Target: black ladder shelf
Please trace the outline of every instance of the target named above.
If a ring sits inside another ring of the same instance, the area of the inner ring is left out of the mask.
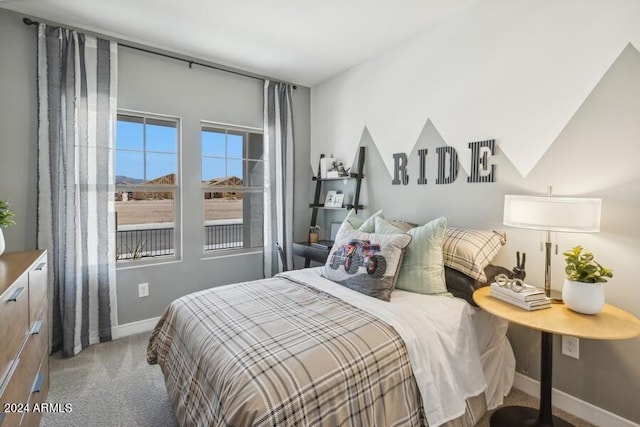
[[[364,177],[363,172],[365,157],[365,147],[360,147],[359,150],[357,165],[357,171],[346,176],[331,178],[321,178],[320,165],[318,168],[318,174],[312,179],[317,182],[313,201],[309,206],[312,210],[310,225],[310,227],[314,227],[317,222],[318,209],[331,209],[346,210],[355,209],[356,212],[364,207],[359,203],[360,199],[361,182]],[[330,181],[344,180],[346,179],[355,179],[356,183],[355,188],[353,202],[352,204],[348,204],[340,208],[335,208],[325,207],[323,203],[321,203],[320,198],[322,190],[322,186],[323,182]],[[320,159],[324,158],[324,154],[320,154]]]

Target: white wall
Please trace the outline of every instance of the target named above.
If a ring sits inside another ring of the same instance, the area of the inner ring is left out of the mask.
[[[630,41],[640,47],[640,29],[636,17],[640,16],[640,3],[634,0],[617,0],[604,2],[597,0],[532,1],[528,0],[484,0],[430,31],[313,88],[312,105],[312,139],[311,162],[315,165],[320,152],[333,153],[340,158],[352,158],[356,151],[352,142],[359,139],[363,126],[367,126],[390,171],[393,151],[410,151],[427,119],[431,120],[448,144],[461,150],[467,142],[494,137],[499,139],[502,150],[525,177],[555,139],[596,84]],[[462,149],[463,165],[469,164],[466,152]]]
[[[352,160],[359,145],[368,146],[364,194],[369,213],[382,208],[386,217],[423,222],[438,215],[448,215],[451,224],[479,228],[502,228],[503,194],[543,194],[551,184],[556,195],[583,195],[603,198],[602,231],[597,234],[557,234],[559,252],[579,243],[593,251],[602,263],[614,269],[614,277],[606,286],[607,301],[640,317],[640,289],[634,264],[640,255],[640,173],[636,165],[640,150],[640,7],[639,1],[512,1],[484,0],[434,29],[312,88],[312,139],[310,163],[316,164],[319,153],[332,153],[341,159]],[[640,338],[615,342],[581,341],[581,359],[576,361],[560,354],[558,336],[554,353],[554,387],[639,424],[640,412],[637,400],[640,369],[636,361],[640,352]],[[508,267],[515,265],[515,251],[527,252],[527,279],[534,284],[542,284],[545,264],[538,243],[545,238],[534,231],[507,229],[509,242],[495,262]],[[490,184],[466,183],[469,164],[468,142],[495,138],[499,150],[491,162],[497,166],[497,182]],[[539,378],[539,333],[513,326],[509,334],[515,349],[519,371],[534,378]],[[436,186],[436,146],[450,145],[458,150],[462,171],[454,184]],[[394,152],[408,153],[410,181],[407,186],[391,186]],[[417,148],[428,148],[426,185],[417,185]],[[552,288],[561,289],[564,262],[561,255],[552,255]]]

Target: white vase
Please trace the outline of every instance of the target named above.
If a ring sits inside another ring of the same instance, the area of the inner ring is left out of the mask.
[[[1,227],[0,229],[0,255],[2,255],[4,253],[5,249],[5,242],[3,232]]]
[[[588,283],[573,281],[565,279],[562,292],[562,297],[563,301],[568,308],[579,313],[586,314],[596,314],[601,311],[605,304],[605,292],[603,283]]]

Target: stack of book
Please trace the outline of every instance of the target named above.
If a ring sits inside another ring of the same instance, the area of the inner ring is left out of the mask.
[[[544,290],[528,285],[523,285],[523,289],[519,292],[514,291],[507,287],[502,287],[495,282],[490,285],[490,295],[493,297],[509,303],[523,309],[531,311],[540,309],[549,308],[551,304],[551,299],[545,296]]]

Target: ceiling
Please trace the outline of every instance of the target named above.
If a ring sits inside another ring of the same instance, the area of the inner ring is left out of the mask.
[[[304,0],[109,0],[0,0],[0,7],[18,12],[26,16],[101,34],[116,39],[129,41],[246,71],[263,76],[311,87],[403,41],[425,32],[457,12],[474,4],[479,0],[325,0],[318,2]]]

